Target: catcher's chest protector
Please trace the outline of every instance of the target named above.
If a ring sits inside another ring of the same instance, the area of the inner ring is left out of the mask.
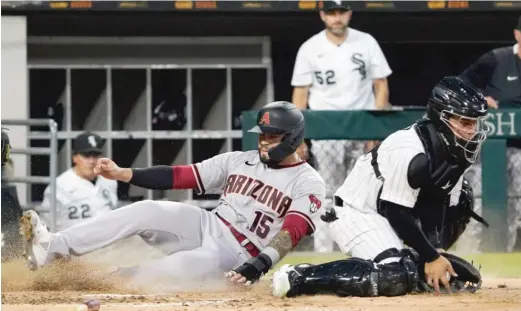
[[[432,123],[428,120],[422,120],[417,123],[415,128],[424,148],[428,162],[429,180],[426,187],[422,187],[420,191],[419,197],[424,197],[439,198],[446,197],[454,187],[468,166],[468,163],[459,163],[448,153],[445,145]]]

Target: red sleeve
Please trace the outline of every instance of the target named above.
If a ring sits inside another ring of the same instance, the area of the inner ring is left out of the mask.
[[[198,187],[195,175],[191,165],[180,165],[178,166],[173,166],[173,189],[197,189]]]
[[[288,214],[285,219],[283,224],[281,230],[286,230],[290,234],[292,242],[294,248],[298,243],[308,232],[312,232],[314,230],[310,226],[308,222],[302,217],[298,215],[294,214]]]

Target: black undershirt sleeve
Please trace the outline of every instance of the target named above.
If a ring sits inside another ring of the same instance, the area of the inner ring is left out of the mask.
[[[427,237],[434,247],[439,248],[443,248],[443,227],[447,209],[450,199],[449,195],[447,197],[441,200],[430,200],[430,202],[421,208],[417,212],[416,216],[420,218],[422,231],[426,234]]]
[[[429,241],[418,225],[416,223],[410,208],[399,205],[388,201],[382,200],[380,204],[384,215],[400,238],[404,241],[404,243],[416,250],[422,259],[428,262],[436,260],[439,256],[438,252],[435,248]]]
[[[174,184],[173,180],[173,167],[164,165],[160,165],[158,166],[154,166],[147,168],[133,168],[132,170],[133,174],[131,180],[128,182],[133,185],[148,189],[157,190],[168,190],[173,189]]]
[[[482,55],[478,60],[468,67],[465,71],[460,74],[460,77],[470,82],[483,91],[491,79],[495,69],[497,65],[497,60],[493,51],[491,51]]]

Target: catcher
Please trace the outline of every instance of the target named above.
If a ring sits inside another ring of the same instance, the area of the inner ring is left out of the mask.
[[[471,217],[488,225],[484,220],[473,212],[474,202],[473,193],[469,183],[461,177],[477,157],[488,132],[484,121],[487,115],[487,103],[482,93],[472,85],[454,77],[446,77],[435,86],[428,101],[427,117],[418,121],[408,128],[395,132],[358,160],[349,176],[335,194],[335,207],[320,218],[329,225],[329,233],[345,254],[350,253],[353,258],[312,266],[307,264],[294,266],[285,265],[275,272],[273,282],[273,295],[278,296],[292,296],[322,292],[335,293],[342,296],[397,296],[420,290],[441,292],[440,285],[444,286],[448,292],[466,290],[473,292],[481,286],[480,272],[464,260],[445,252],[463,232]]]

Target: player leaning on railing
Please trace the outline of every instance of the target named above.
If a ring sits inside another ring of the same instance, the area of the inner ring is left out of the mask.
[[[21,207],[18,198],[16,187],[5,180],[6,166],[10,159],[11,144],[7,132],[2,127],[1,134],[1,172],[2,176],[1,195],[1,225],[2,261],[11,259],[20,255],[21,254],[20,247],[22,242],[18,233],[19,229],[18,220],[22,214]]]

